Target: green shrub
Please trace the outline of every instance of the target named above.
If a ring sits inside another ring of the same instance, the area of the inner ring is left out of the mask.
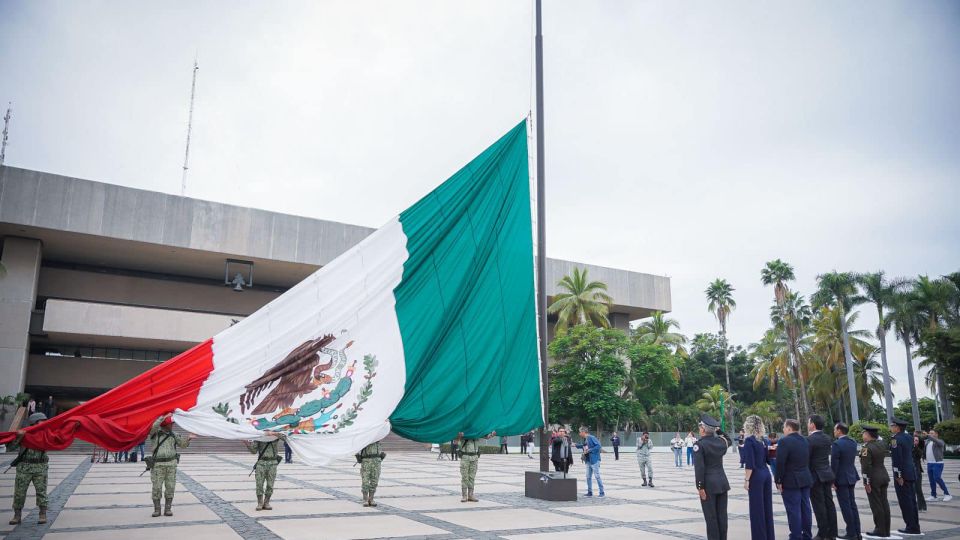
[[[960,444],[960,419],[954,419],[941,421],[934,426],[934,428],[939,434],[940,438],[944,440],[946,444],[953,445]]]
[[[858,423],[851,425],[849,431],[849,436],[858,442],[862,442],[863,426],[867,425],[879,428],[879,434],[884,440],[888,441],[892,438],[892,434],[888,426],[871,422],[862,421]]]

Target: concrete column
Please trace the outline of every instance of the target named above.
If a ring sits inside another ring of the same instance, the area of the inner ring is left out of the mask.
[[[630,318],[628,314],[611,312],[608,316],[608,319],[612,327],[618,329],[626,331],[629,330],[629,326]]]
[[[6,272],[0,279],[0,396],[12,395],[24,391],[29,353],[29,331],[31,316],[35,303],[41,259],[42,248],[40,240],[7,236],[3,239],[2,262]]]

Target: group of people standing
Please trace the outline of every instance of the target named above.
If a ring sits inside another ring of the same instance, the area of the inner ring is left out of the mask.
[[[832,436],[824,432],[825,420],[821,415],[811,415],[807,422],[807,437],[801,435],[799,422],[791,418],[783,423],[783,438],[768,437],[763,421],[757,416],[747,416],[744,426],[740,460],[745,470],[744,487],[749,493],[751,536],[752,540],[770,540],[775,539],[772,498],[774,486],[780,492],[786,512],[791,540],[830,539],[892,538],[890,510],[887,492],[891,479],[885,463],[887,456],[891,457],[894,488],[905,524],[897,533],[904,536],[921,536],[917,502],[923,498],[915,484],[920,477],[916,456],[921,454],[932,471],[930,500],[936,500],[936,486],[944,490],[944,500],[951,500],[941,477],[944,444],[935,431],[915,438],[906,432],[907,421],[894,418],[891,424],[892,437],[889,444],[881,439],[875,427],[864,427],[862,448],[849,435],[849,427],[843,423],[834,424]],[[719,425],[714,419],[704,416],[700,423],[701,437],[693,447],[697,486],[707,527],[707,536],[710,540],[727,538],[727,493],[730,489],[723,467],[723,456],[732,442],[718,429]],[[855,491],[861,475],[875,525],[870,532],[862,532]],[[840,536],[836,514],[838,504],[845,524],[845,533]],[[816,536],[811,535],[814,517],[818,528]],[[855,464],[859,456],[860,474]]]

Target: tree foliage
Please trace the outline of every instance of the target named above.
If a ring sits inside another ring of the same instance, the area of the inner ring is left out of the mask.
[[[571,326],[585,324],[591,324],[605,328],[609,327],[608,312],[613,299],[607,292],[607,285],[599,281],[590,281],[588,277],[588,270],[575,267],[570,275],[563,277],[557,284],[564,292],[555,295],[553,303],[548,308],[548,313],[557,315],[558,319],[556,326],[557,333],[561,333]]]
[[[557,361],[550,369],[550,421],[556,423],[581,424],[598,427],[615,425],[630,416],[631,408],[627,400],[623,399],[621,393],[627,381],[627,368],[624,362],[624,355],[630,343],[625,333],[615,329],[597,328],[586,325],[577,325],[555,338],[549,348],[551,356]]]

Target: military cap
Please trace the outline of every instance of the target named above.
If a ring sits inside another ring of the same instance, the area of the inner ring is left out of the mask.
[[[721,424],[717,420],[710,416],[706,414],[701,414],[700,423],[708,427],[719,428]]]
[[[891,420],[891,424],[894,424],[900,426],[901,428],[905,428],[908,424],[908,422],[904,420],[894,417]]]
[[[876,436],[878,435],[879,427],[874,426],[870,425],[864,425],[863,428],[864,431],[871,433],[871,435]]]
[[[33,425],[41,421],[47,420],[47,416],[41,412],[37,412],[32,414],[28,417],[28,425]]]

